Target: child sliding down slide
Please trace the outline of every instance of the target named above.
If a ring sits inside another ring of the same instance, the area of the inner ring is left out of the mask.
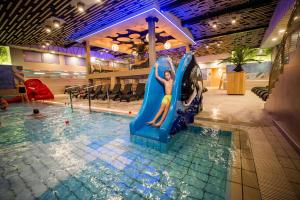
[[[164,121],[166,117],[169,110],[171,100],[172,96],[172,90],[174,81],[175,73],[174,66],[173,66],[171,58],[168,57],[168,61],[171,67],[171,70],[166,70],[164,73],[164,78],[161,78],[158,73],[158,64],[156,61],[155,66],[155,73],[156,79],[164,85],[164,88],[165,94],[162,100],[162,102],[160,108],[158,112],[152,121],[146,123],[155,127],[160,127]],[[158,121],[160,122],[156,122],[159,118],[160,117],[162,118]]]

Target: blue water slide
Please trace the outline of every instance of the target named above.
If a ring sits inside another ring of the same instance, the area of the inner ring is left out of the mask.
[[[158,111],[160,107],[162,100],[164,96],[164,86],[156,79],[155,74],[155,67],[152,68],[147,81],[145,94],[143,103],[141,108],[138,114],[130,124],[130,129],[131,135],[134,135],[161,142],[162,143],[168,143],[170,139],[170,132],[177,114],[177,109],[181,104],[181,86],[184,73],[192,58],[192,54],[186,53],[182,58],[176,71],[176,74],[172,92],[172,97],[169,111],[161,127],[157,128],[147,125],[147,122],[152,120]],[[161,77],[164,77],[164,72],[166,68],[163,60],[158,59],[158,72]]]

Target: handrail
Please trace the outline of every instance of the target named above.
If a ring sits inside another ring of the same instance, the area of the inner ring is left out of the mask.
[[[270,95],[272,90],[275,86],[275,84],[278,80],[280,74],[283,73],[285,64],[289,64],[289,55],[286,55],[290,53],[291,45],[290,47],[289,43],[293,34],[300,30],[295,30],[293,27],[294,17],[297,16],[297,10],[299,6],[300,2],[299,0],[297,0],[295,3],[288,22],[285,35],[284,35],[280,44],[276,55],[271,68],[269,78],[269,93]]]

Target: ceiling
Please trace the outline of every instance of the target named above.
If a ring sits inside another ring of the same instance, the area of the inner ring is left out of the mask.
[[[40,45],[45,41],[51,41],[52,45],[65,46],[75,45],[74,41],[79,38],[100,29],[129,15],[139,11],[154,4],[160,7],[162,11],[169,12],[178,18],[183,26],[189,29],[193,36],[197,44],[192,47],[197,55],[203,55],[209,53],[213,54],[227,52],[237,45],[246,45],[250,47],[257,47],[259,46],[277,4],[277,0],[201,0],[133,0],[129,1],[121,0],[104,0],[100,3],[94,3],[82,13],[78,12],[74,3],[77,0],[2,0],[0,3],[0,44],[7,45],[19,45],[23,46],[34,45]],[[44,31],[45,22],[52,17],[60,18],[64,23],[59,29],[53,30],[49,35]],[[232,25],[231,21],[235,17],[236,23]],[[212,24],[216,24],[217,28],[213,28]],[[205,48],[207,44],[210,48]]]
[[[180,26],[173,23],[176,19],[171,20],[171,16],[166,17],[165,15],[155,8],[152,7],[141,10],[141,14],[135,14],[132,16],[128,16],[126,19],[122,20],[118,23],[116,23],[104,28],[77,40],[82,41],[88,41],[91,46],[96,46],[101,47],[107,49],[111,49],[113,45],[118,44],[118,49],[117,51],[125,53],[130,54],[135,51],[141,51],[140,46],[144,46],[146,50],[148,47],[148,24],[145,19],[151,18],[157,20],[155,24],[155,40],[156,38],[155,47],[156,51],[164,50],[165,43],[168,42],[169,48],[174,48],[188,45],[192,44],[196,44],[191,36],[190,32]]]

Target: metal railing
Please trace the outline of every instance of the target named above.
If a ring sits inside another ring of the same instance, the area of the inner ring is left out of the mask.
[[[299,46],[300,40],[300,27],[299,23],[300,19],[300,1],[298,0],[297,0],[292,11],[290,19],[289,19],[285,34],[281,42],[278,47],[277,52],[273,61],[272,67],[270,72],[269,83],[269,95],[275,86],[275,85],[279,78],[280,74],[282,74],[284,70],[284,66],[290,62],[290,58],[297,48],[300,48]]]

